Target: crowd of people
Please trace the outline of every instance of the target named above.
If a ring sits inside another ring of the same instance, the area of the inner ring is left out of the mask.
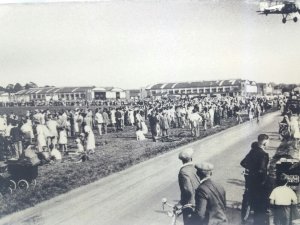
[[[276,225],[291,225],[293,220],[300,218],[299,212],[295,206],[299,203],[295,191],[288,186],[289,182],[289,176],[282,172],[276,171],[276,180],[272,180],[269,169],[270,160],[269,155],[266,151],[270,139],[267,134],[260,134],[255,142],[251,143],[251,148],[240,164],[245,170],[245,192],[243,196],[241,215],[242,222],[246,222],[245,211],[248,205],[253,213],[253,224],[258,225],[269,225],[271,212],[273,216],[273,223]],[[183,164],[179,171],[178,180],[181,194],[180,203],[181,204],[189,207],[183,207],[183,220],[185,225],[193,225],[224,224],[228,224],[228,220],[226,212],[226,191],[222,186],[212,179],[214,165],[206,162],[194,164],[192,160],[193,156],[193,150],[188,148],[180,152],[179,157]],[[278,99],[278,107],[281,111],[283,118],[280,124],[279,134],[282,142],[292,143],[294,151],[298,151],[294,160],[300,161],[298,144],[300,138],[299,119],[299,114],[295,111],[291,110],[294,106],[286,107],[287,99]],[[249,101],[247,109],[250,121],[254,118]],[[260,117],[256,115],[258,122]]]
[[[253,211],[253,224],[258,225],[270,225],[270,208],[273,212],[273,221],[275,225],[288,225],[292,224],[292,220],[298,219],[300,215],[296,207],[298,201],[296,193],[288,186],[289,179],[287,174],[281,173],[277,180],[277,185],[271,185],[268,173],[269,155],[265,151],[268,146],[269,140],[269,136],[265,134],[259,134],[256,142],[252,142],[251,149],[244,159],[241,161],[241,165],[247,170],[246,183],[246,189],[248,193],[249,202]],[[179,170],[178,179],[181,194],[180,199],[180,204],[184,206],[182,210],[184,225],[208,225],[212,224],[225,225],[229,223],[226,211],[226,192],[223,186],[214,180],[212,177],[214,167],[211,163],[205,162],[193,164],[193,149],[187,148],[179,153],[179,158],[183,164]],[[243,217],[242,213],[242,221],[245,222]]]
[[[5,158],[5,153],[9,148],[13,150],[13,158],[18,159],[22,154],[24,146],[24,142],[34,144],[38,152],[48,151],[52,149],[58,149],[63,155],[69,151],[68,147],[70,140],[74,139],[79,151],[84,151],[90,153],[95,153],[95,136],[96,132],[100,136],[105,135],[109,132],[122,132],[126,126],[130,126],[135,127],[135,134],[137,140],[141,141],[146,139],[145,135],[150,131],[154,143],[161,138],[168,138],[169,130],[173,128],[189,128],[193,137],[200,137],[200,126],[204,131],[209,128],[213,128],[221,125],[222,121],[227,118],[235,118],[238,124],[242,122],[242,114],[247,114],[252,121],[255,116],[259,120],[261,113],[270,107],[267,99],[255,98],[241,98],[223,97],[221,98],[211,98],[179,99],[175,100],[167,99],[139,102],[133,104],[113,107],[83,108],[53,110],[50,108],[42,110],[37,109],[33,110],[28,110],[23,114],[17,115],[13,112],[6,114],[0,115],[0,136],[2,144],[1,158]]]

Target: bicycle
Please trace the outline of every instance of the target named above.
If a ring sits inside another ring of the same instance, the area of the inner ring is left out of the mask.
[[[181,215],[183,210],[187,208],[192,208],[194,207],[190,204],[183,205],[183,206],[179,204],[172,204],[168,203],[167,198],[163,198],[162,201],[162,206],[163,210],[165,210],[165,206],[167,206],[172,209],[168,211],[167,210],[167,215],[172,218],[171,225],[176,225],[177,218]]]

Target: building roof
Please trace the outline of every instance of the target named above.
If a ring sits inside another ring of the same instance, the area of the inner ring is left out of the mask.
[[[166,89],[172,89],[179,88],[177,89],[188,88],[209,87],[216,87],[221,86],[219,87],[228,86],[240,86],[243,81],[247,81],[247,80],[237,79],[233,79],[229,80],[222,80],[202,81],[188,82],[168,83],[161,83],[153,85],[148,85],[150,86],[146,87],[147,90]],[[256,85],[255,82],[251,81],[248,81],[251,85]]]
[[[103,92],[107,91],[120,92],[124,91],[123,89],[114,87],[99,87],[91,86],[87,86],[85,87],[47,87],[31,88],[27,90],[22,90],[16,93],[16,95],[20,95],[37,94],[45,94],[64,93],[83,93],[89,90],[99,91],[103,91]]]
[[[62,93],[78,93],[85,92],[94,88],[95,87],[41,87],[37,88],[31,88],[27,90],[22,90],[16,93],[16,95],[20,95],[35,94],[45,94]]]

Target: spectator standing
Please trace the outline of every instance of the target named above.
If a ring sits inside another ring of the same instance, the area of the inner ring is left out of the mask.
[[[90,126],[86,125],[84,128],[85,132],[87,135],[86,146],[86,150],[87,148],[88,153],[95,153],[95,137],[93,132]]]
[[[22,133],[19,125],[17,120],[13,120],[12,123],[12,127],[10,131],[11,140],[14,147],[15,154],[15,158],[18,159],[21,155],[23,151],[22,140]]]
[[[183,217],[184,225],[195,225],[199,223],[197,222],[195,217],[193,208],[195,205],[195,190],[199,187],[200,183],[200,179],[197,175],[197,173],[194,165],[192,162],[193,149],[189,148],[188,148],[186,149],[185,149],[179,153],[179,158],[183,164],[179,170],[178,179],[181,194],[180,203],[181,205],[185,205],[189,204],[192,206],[187,208],[183,209],[183,213],[182,211]]]
[[[164,113],[163,111],[162,116],[160,119],[160,125],[162,133],[163,138],[164,137],[167,137],[168,135],[168,131],[170,127],[168,118],[165,111]]]
[[[102,133],[103,117],[101,113],[100,109],[97,109],[95,115],[95,119],[99,135],[100,135],[101,137]]]
[[[37,144],[38,150],[39,152],[43,152],[44,148],[48,147],[47,146],[47,135],[44,128],[45,125],[42,125],[40,120],[36,120],[38,121],[35,121],[36,125]]]
[[[115,115],[116,111],[113,107],[110,111],[110,115],[111,123],[112,126],[114,131],[116,131],[116,116]]]
[[[210,123],[210,127],[214,127],[214,114],[215,114],[213,106],[210,106],[208,111],[209,115]]]
[[[290,225],[292,221],[293,218],[291,218],[292,212],[291,213],[292,207],[292,205],[296,205],[297,203],[297,197],[295,193],[292,189],[287,186],[288,180],[288,178],[286,174],[281,174],[279,181],[280,186],[275,188],[272,192],[269,198],[270,198],[270,204],[273,205],[274,224],[277,225]]]
[[[58,132],[57,129],[58,129],[58,125],[56,120],[54,120],[52,115],[49,115],[48,120],[46,123],[47,125],[47,127],[49,131],[48,144],[48,146],[49,148],[51,143],[54,147],[57,145]]]
[[[250,152],[246,156],[241,162],[241,166],[242,166],[249,171],[248,173],[249,187],[248,187],[254,213],[254,225],[269,225],[269,219],[267,214],[268,204],[269,191],[268,182],[268,171],[269,155],[264,151],[268,144],[269,140],[269,136],[265,134],[259,134],[257,142],[252,143]]]
[[[59,140],[58,142],[60,147],[60,151],[64,153],[68,152],[67,151],[67,142],[68,144],[67,134],[66,127],[59,127]]]
[[[158,134],[157,129],[157,127],[159,123],[159,118],[158,120],[156,112],[157,111],[153,110],[151,111],[151,115],[149,115],[149,120],[150,130],[152,135],[152,139],[155,143],[156,142]]]
[[[123,130],[122,125],[122,115],[120,107],[119,109],[118,107],[116,113],[115,111],[116,125],[116,129],[117,131],[121,131]]]
[[[131,107],[128,112],[129,120],[129,125],[132,126],[134,125],[134,112]]]
[[[189,117],[191,129],[192,136],[197,137],[201,136],[200,135],[200,123],[202,122],[202,118],[199,114],[194,108],[192,111],[192,112]]]
[[[31,120],[28,117],[27,119],[26,117],[25,122],[21,127],[21,130],[24,135],[24,139],[30,143],[32,143],[32,140],[34,137],[33,129]]]
[[[107,110],[105,107],[102,114],[103,118],[103,123],[104,133],[107,134],[107,127],[110,122],[108,112],[107,114]]]
[[[222,186],[211,179],[212,171],[214,167],[211,163],[204,162],[203,163],[197,164],[195,166],[197,170],[197,174],[201,180],[199,187],[196,189],[195,200],[195,211],[199,219],[198,225],[223,225],[228,224],[228,220],[226,214],[226,192]]]

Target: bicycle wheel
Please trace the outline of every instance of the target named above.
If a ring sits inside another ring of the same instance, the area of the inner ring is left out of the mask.
[[[9,180],[8,187],[9,188],[13,191],[14,190],[16,190],[17,185],[15,181],[13,180]]]
[[[19,180],[18,183],[18,187],[23,190],[27,190],[29,187],[29,185],[27,181],[23,179],[21,180]]]

